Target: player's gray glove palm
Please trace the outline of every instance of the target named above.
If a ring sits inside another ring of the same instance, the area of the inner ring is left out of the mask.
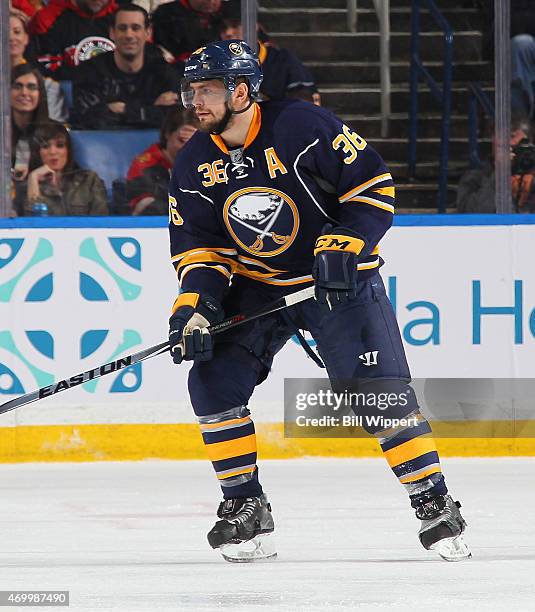
[[[312,274],[315,281],[315,298],[320,305],[326,305],[331,310],[351,300],[356,298],[358,256],[356,252],[361,250],[364,244],[363,240],[353,235],[348,228],[334,228],[330,223],[323,227],[322,236],[317,239],[314,252],[315,258]]]
[[[187,292],[180,295],[175,302],[172,315],[169,321],[169,336],[170,350],[174,363],[180,364],[183,360],[192,360],[196,363],[213,359],[213,339],[209,332],[208,327],[223,320],[223,310],[218,301],[208,296],[202,296],[196,292]]]

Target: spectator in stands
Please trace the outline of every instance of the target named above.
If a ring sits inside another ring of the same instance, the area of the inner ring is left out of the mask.
[[[510,33],[511,39],[512,97],[511,102],[512,110],[515,114],[522,115],[535,119],[535,0],[510,0]],[[483,55],[484,59],[494,60],[494,0],[481,0],[478,4],[481,14],[483,41]]]
[[[30,40],[28,29],[29,17],[19,9],[10,9],[9,28],[9,50],[11,67],[24,63],[30,59],[27,56],[30,50],[28,48]]]
[[[154,30],[154,43],[162,47],[173,56],[173,62],[183,62],[197,49],[217,39],[221,25],[221,14],[222,0],[172,0],[174,1],[159,6],[154,13],[152,18]],[[230,2],[240,4],[240,0],[230,0]]]
[[[295,98],[311,102],[320,105],[321,100],[312,76],[308,68],[306,68],[294,53],[286,49],[277,47],[269,38],[261,26],[257,23],[258,43],[258,57],[262,66],[263,80],[260,89],[263,98],[277,100]],[[243,39],[243,30],[241,24],[241,18],[238,5],[227,5],[223,10],[223,20],[219,35],[222,40]]]
[[[535,0],[513,0],[511,4],[511,25],[512,97],[512,108],[513,112],[523,113],[535,120]]]
[[[79,67],[74,82],[74,99],[72,122],[81,128],[92,129],[115,129],[153,127],[159,126],[167,108],[177,104],[180,76],[175,67],[166,63],[160,53],[153,46],[151,53],[147,52],[146,44],[151,34],[148,15],[142,7],[134,4],[128,4],[120,7],[115,14],[110,33],[116,46],[113,52],[101,54]]]
[[[513,205],[516,212],[535,212],[535,145],[527,146],[532,142],[533,130],[528,119],[516,118],[512,121],[511,130],[511,149],[512,171],[511,184]],[[496,213],[495,177],[493,163],[484,163],[480,168],[468,170],[460,179],[457,192],[457,209],[459,213]]]
[[[146,10],[149,15],[153,15],[153,14],[160,5],[171,2],[175,0],[131,0],[136,4],[140,6]]]
[[[33,205],[37,202],[47,204],[49,216],[63,216],[108,215],[108,207],[105,185],[97,174],[89,170],[81,169],[75,164],[68,130],[60,122],[49,122],[38,127],[35,133],[34,146],[40,165],[29,173],[27,195],[24,205],[24,215],[31,215]]]
[[[28,23],[29,19],[23,12],[11,8],[10,13],[9,49],[11,68],[29,61],[27,55],[32,55],[28,50],[29,42]],[[48,105],[48,112],[51,119],[57,120],[65,122],[68,118],[68,111],[61,88],[58,82],[49,77],[45,77],[45,86]]]
[[[48,111],[45,87],[42,76],[37,69],[28,64],[20,64],[11,70],[11,93],[10,97],[11,105],[12,170],[15,179],[21,181],[26,179],[28,172],[30,160],[31,141],[37,124],[48,121]]]
[[[126,190],[126,196],[133,215],[166,215],[168,211],[168,187],[170,174],[176,155],[196,131],[196,121],[194,113],[175,106],[169,110],[162,123],[160,130],[160,141],[152,145],[134,159],[127,175]]]
[[[118,6],[116,0],[51,0],[46,6],[37,12],[30,23],[30,32],[36,41],[39,65],[45,73],[59,80],[71,80],[76,66],[100,53],[113,50],[114,46],[108,35],[113,16]]]
[[[11,169],[13,181],[13,207],[19,215],[26,195],[27,181],[31,160],[31,143],[37,125],[42,122],[48,121],[48,112],[46,94],[43,78],[37,69],[28,64],[21,64],[11,69],[11,88],[10,93],[11,115]]]
[[[42,8],[43,4],[38,0],[13,0],[11,3],[11,7],[16,10],[19,10],[29,17],[33,17],[38,10]]]

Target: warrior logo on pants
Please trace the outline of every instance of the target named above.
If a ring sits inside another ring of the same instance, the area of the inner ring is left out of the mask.
[[[274,189],[252,187],[237,191],[226,200],[223,211],[225,223],[234,240],[245,250],[254,255],[262,257],[271,257],[283,252],[293,243],[299,227],[299,217],[296,205],[291,198],[282,192]]]

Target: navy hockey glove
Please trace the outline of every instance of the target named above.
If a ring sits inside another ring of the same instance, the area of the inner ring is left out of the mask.
[[[330,310],[351,300],[356,298],[358,254],[364,246],[364,241],[348,228],[339,227],[335,228],[329,224],[324,226],[322,235],[316,241],[314,253],[315,259],[312,274],[315,281],[315,298],[320,305],[327,305]]]
[[[180,364],[184,360],[192,360],[196,363],[213,359],[213,340],[208,330],[209,326],[222,321],[224,314],[222,308],[218,301],[207,295],[202,296],[197,292],[186,292],[179,295],[173,307],[173,313],[169,321],[169,340],[171,353],[174,363]]]

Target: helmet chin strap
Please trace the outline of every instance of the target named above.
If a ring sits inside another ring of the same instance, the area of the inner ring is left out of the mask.
[[[231,109],[229,100],[226,104],[226,111],[224,116],[215,128],[209,133],[216,135],[221,135],[225,130],[232,115],[242,114],[251,108],[254,102],[251,98],[248,105],[243,109],[239,111],[235,111]]]

